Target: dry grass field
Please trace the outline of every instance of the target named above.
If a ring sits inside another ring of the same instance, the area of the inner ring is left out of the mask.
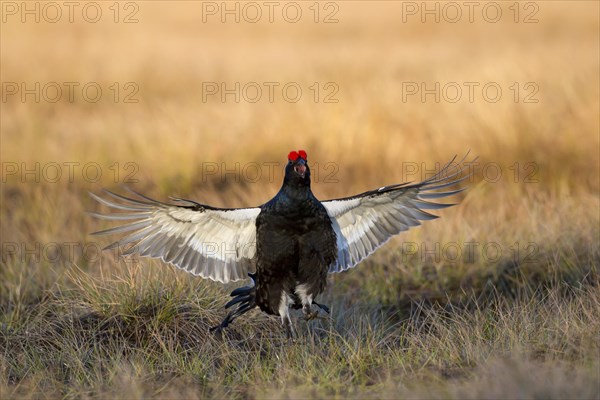
[[[472,10],[463,3],[368,1],[246,3],[240,2],[152,1],[65,3],[1,2],[1,128],[0,399],[16,398],[596,398],[600,398],[600,185],[599,2],[586,1],[475,2]],[[121,259],[113,252],[99,253],[109,240],[88,235],[110,225],[88,217],[84,212],[103,209],[86,194],[126,184],[153,197],[179,196],[218,206],[259,205],[278,191],[287,152],[301,147],[308,151],[315,194],[322,199],[345,196],[392,183],[424,179],[455,154],[479,155],[459,205],[440,212],[442,216],[391,241],[356,269],[332,277],[322,300],[333,308],[330,320],[298,324],[301,339],[289,344],[277,320],[255,311],[236,321],[220,340],[207,331],[224,316],[223,307],[233,286],[210,283],[150,259]]]

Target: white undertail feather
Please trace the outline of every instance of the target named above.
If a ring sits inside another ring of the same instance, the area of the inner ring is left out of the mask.
[[[296,286],[295,293],[300,297],[302,305],[306,305],[310,306],[312,303],[313,299],[313,295],[308,293],[308,286],[305,284],[301,284]]]

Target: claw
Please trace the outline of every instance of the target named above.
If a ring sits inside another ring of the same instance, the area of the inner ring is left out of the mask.
[[[305,315],[305,319],[308,321],[315,319],[319,317],[318,312],[319,311],[313,311],[315,312],[310,312],[306,314]]]
[[[311,312],[310,307],[311,306],[305,306],[303,309],[305,320],[308,321],[312,320],[317,319],[327,320],[327,318],[319,315],[319,311],[317,310]]]
[[[305,315],[305,320],[308,321],[315,320],[313,319],[327,320],[327,317],[326,317],[319,315],[318,311],[316,311]]]

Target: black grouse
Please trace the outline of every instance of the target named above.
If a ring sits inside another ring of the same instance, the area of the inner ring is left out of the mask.
[[[306,151],[289,152],[282,187],[273,199],[259,207],[230,209],[213,207],[189,200],[172,198],[175,203],[163,203],[131,191],[138,199],[106,191],[112,199],[91,195],[97,201],[109,207],[126,212],[109,214],[89,213],[98,218],[130,222],[117,227],[93,233],[97,235],[129,233],[105,249],[130,245],[123,255],[134,254],[160,259],[195,275],[225,283],[251,278],[252,285],[234,290],[225,308],[235,307],[214,330],[220,331],[236,318],[257,306],[266,313],[280,316],[288,336],[294,336],[289,309],[301,309],[308,320],[319,314],[312,310],[312,304],[329,313],[328,307],[314,301],[325,289],[328,273],[342,272],[355,266],[393,236],[414,226],[420,225],[420,221],[438,218],[423,210],[445,208],[454,204],[444,204],[428,201],[456,194],[464,190],[455,186],[469,176],[463,176],[464,159],[457,163],[453,159],[430,178],[418,183],[405,183],[388,186],[349,197],[320,202],[311,191],[311,178]]]

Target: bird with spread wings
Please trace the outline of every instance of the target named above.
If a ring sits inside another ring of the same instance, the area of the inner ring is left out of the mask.
[[[282,187],[271,200],[258,207],[242,208],[219,208],[184,199],[174,198],[167,204],[132,191],[128,196],[106,191],[104,197],[89,193],[98,202],[118,212],[106,214],[92,212],[93,217],[121,222],[119,226],[93,233],[97,235],[124,234],[121,238],[109,245],[106,249],[127,247],[125,253],[160,259],[192,274],[223,283],[251,279],[251,285],[235,289],[230,295],[234,298],[225,305],[227,309],[234,307],[214,330],[219,332],[236,318],[257,306],[266,313],[280,316],[289,337],[294,335],[289,308],[301,309],[308,320],[318,315],[313,305],[329,313],[328,307],[315,301],[316,297],[325,290],[328,274],[341,272],[354,267],[394,236],[424,222],[438,217],[425,210],[438,210],[454,205],[436,202],[440,199],[455,195],[467,189],[458,185],[470,175],[464,173],[466,157],[456,163],[456,156],[431,177],[420,182],[390,185],[348,197],[319,202],[312,192],[310,171],[305,150],[289,152]]]

